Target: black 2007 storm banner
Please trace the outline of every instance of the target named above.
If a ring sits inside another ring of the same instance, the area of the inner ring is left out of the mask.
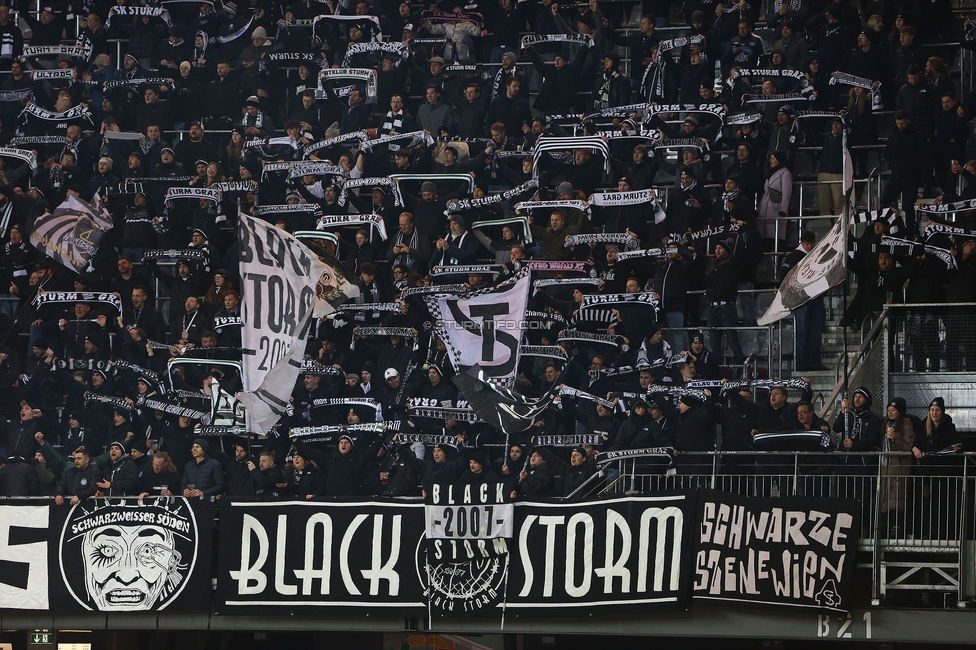
[[[512,539],[445,541],[437,558],[425,538],[425,505],[392,501],[349,502],[338,500],[267,502],[232,499],[222,507],[216,613],[243,614],[259,611],[313,611],[322,607],[389,608],[433,616],[501,616],[503,612],[562,615],[601,605],[636,612],[685,610],[690,601],[692,528],[696,496],[682,494],[602,500],[585,503],[516,503]]]
[[[702,490],[699,495],[697,552],[694,564],[694,598],[843,611],[848,609],[847,592],[855,567],[855,557],[860,529],[860,503],[855,499],[798,497],[768,498],[744,497],[721,492]]]

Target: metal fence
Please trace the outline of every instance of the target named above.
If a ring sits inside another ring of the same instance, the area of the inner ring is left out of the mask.
[[[976,327],[974,321],[976,306],[962,303],[920,303],[916,304],[892,304],[883,306],[889,313],[888,338],[891,355],[889,370],[893,372],[976,372]]]
[[[628,459],[605,465],[604,478],[598,477],[580,493],[626,494],[666,490],[708,488],[745,496],[776,497],[791,496],[855,498],[861,503],[860,568],[870,570],[872,604],[878,605],[892,591],[938,592],[958,604],[975,597],[973,545],[976,538],[972,502],[975,453],[968,453],[928,459],[924,465],[913,459],[909,475],[895,475],[898,460],[913,457],[907,452],[820,453],[816,452],[680,452],[677,472],[659,459]]]

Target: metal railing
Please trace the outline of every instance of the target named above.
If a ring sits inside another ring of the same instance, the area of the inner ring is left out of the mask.
[[[971,501],[975,453],[960,453],[920,463],[908,452],[678,452],[677,472],[669,471],[659,462],[648,472],[648,460],[640,458],[615,461],[606,464],[574,497],[589,494],[629,494],[673,490],[706,488],[746,496],[772,497],[791,496],[853,498],[861,503],[860,553],[871,560],[857,566],[871,571],[871,604],[878,605],[891,591],[906,590],[952,594],[959,605],[976,597],[973,578],[976,574],[972,549],[976,536]],[[909,458],[912,465],[899,464]]]

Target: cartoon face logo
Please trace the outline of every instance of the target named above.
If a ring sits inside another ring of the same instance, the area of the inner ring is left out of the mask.
[[[164,586],[172,580],[177,586],[182,579],[177,570],[180,565],[180,554],[174,549],[173,534],[169,531],[152,527],[138,527],[106,526],[86,533],[82,545],[88,596],[100,611],[126,611],[151,609],[159,598]]]
[[[180,594],[195,563],[196,555],[197,525],[188,503],[182,498],[159,497],[138,503],[106,499],[84,502],[74,507],[65,524],[62,534],[61,571],[68,589],[77,601],[87,609],[98,611],[143,611],[163,609]]]

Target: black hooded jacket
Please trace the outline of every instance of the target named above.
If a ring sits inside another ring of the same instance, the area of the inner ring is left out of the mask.
[[[310,460],[314,461],[323,471],[324,476],[325,496],[356,496],[362,493],[363,474],[366,466],[375,456],[384,439],[374,434],[372,439],[368,434],[359,441],[348,454],[340,454],[337,448],[328,452],[316,450],[301,442],[295,441],[296,450]]]

